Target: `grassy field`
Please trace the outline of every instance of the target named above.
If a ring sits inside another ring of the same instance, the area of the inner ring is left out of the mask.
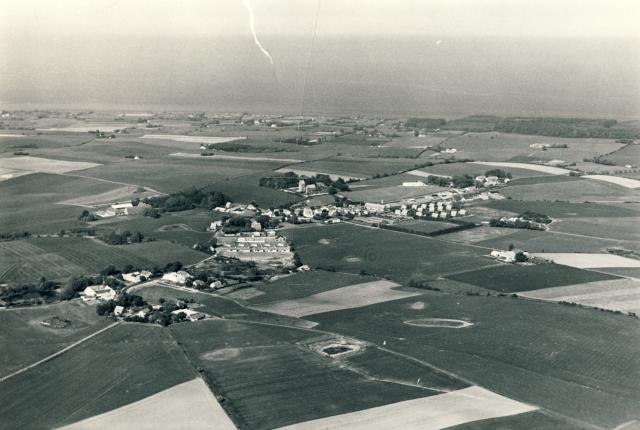
[[[446,188],[435,186],[424,186],[412,187],[398,185],[394,186],[370,189],[368,188],[354,188],[353,191],[341,193],[354,202],[396,202],[402,199],[417,198],[422,197],[446,190]]]
[[[511,430],[516,429],[539,430],[588,430],[590,427],[580,425],[557,418],[553,418],[540,412],[533,411],[528,413],[504,417],[495,418],[468,423],[450,427],[449,430]]]
[[[451,223],[437,221],[421,220],[408,220],[399,222],[393,225],[394,227],[412,232],[432,233],[443,230],[455,227],[458,225]]]
[[[420,162],[415,159],[380,159],[374,158],[368,159],[344,157],[334,157],[327,159],[319,160],[296,165],[296,168],[307,170],[312,170],[350,177],[371,177],[377,174],[391,174],[412,169]]]
[[[582,179],[578,181],[567,181],[551,184],[513,185],[506,188],[500,191],[504,196],[527,201],[549,201],[590,202],[618,200],[619,201],[637,201],[640,196],[640,191],[626,188],[600,181]]]
[[[50,279],[63,279],[83,274],[85,272],[85,268],[53,252],[49,252],[25,240],[0,242],[0,282],[28,282],[38,280],[41,276]]]
[[[159,327],[124,324],[109,330],[54,359],[7,380],[0,385],[0,426],[4,429],[48,429],[78,421],[125,405],[149,396],[195,377],[195,372],[167,331]],[[65,395],[59,394],[66,386]]]
[[[470,163],[445,163],[427,167],[420,170],[438,175],[453,176],[459,176],[465,174],[472,176],[484,175],[487,171],[495,169],[494,167],[481,165]],[[509,167],[500,169],[511,174],[514,179],[520,178],[537,177],[543,177],[550,176],[545,173],[527,169]]]
[[[54,253],[85,269],[87,274],[96,273],[109,265],[113,265],[120,268],[130,264],[136,266],[146,267],[154,264],[151,255],[147,258],[128,251],[128,245],[122,246],[113,246],[104,244],[96,240],[84,238],[64,238],[45,237],[30,239],[28,242],[47,252]]]
[[[194,250],[189,247],[178,244],[174,244],[163,240],[148,242],[118,246],[116,247],[136,257],[146,259],[159,266],[163,266],[171,262],[179,261],[186,265],[194,264],[208,257],[208,254]]]
[[[225,398],[223,405],[240,429],[268,429],[414,398],[428,396],[437,392],[421,388],[370,380],[357,373],[336,365],[332,360],[296,344],[318,334],[291,329],[220,320],[201,323],[173,325],[170,329],[182,344],[190,358],[202,369],[217,393]]]
[[[211,188],[221,191],[233,201],[247,204],[253,202],[259,206],[264,208],[285,206],[303,199],[290,193],[265,187],[259,187],[259,178],[272,175],[271,171],[259,174],[257,173],[235,178],[232,180],[226,180],[215,182],[211,185]]]
[[[580,218],[562,221],[551,225],[551,230],[565,233],[627,241],[640,241],[640,231],[637,227],[640,220],[640,217],[607,218],[603,217],[592,217],[588,218]]]
[[[77,220],[81,208],[55,204],[59,202],[81,196],[92,195],[109,191],[120,187],[121,185],[75,177],[42,173],[37,173],[0,182],[0,195],[2,195],[2,210],[0,214],[0,230],[4,232],[29,231],[33,233],[52,233],[57,232],[62,228],[82,227],[87,225]]]
[[[630,242],[611,239],[603,239],[590,237],[559,234],[549,231],[502,229],[508,230],[509,234],[504,235],[474,242],[473,243],[477,245],[497,249],[507,249],[512,243],[516,248],[525,250],[529,252],[594,252],[603,251],[609,247],[616,246],[624,248],[628,248],[632,245],[638,245],[634,242]]]
[[[615,162],[617,166],[632,165],[638,165],[640,158],[640,146],[636,145],[626,145],[626,146],[604,157],[606,159]]]
[[[440,275],[457,271],[463,268],[471,269],[493,264],[482,256],[483,251],[475,248],[391,231],[366,228],[349,224],[336,224],[329,226],[314,226],[284,230],[283,234],[292,241],[304,264],[308,264],[313,267],[319,267],[354,273],[358,273],[363,270],[372,275],[385,276],[402,283],[412,278],[434,278]]]
[[[510,293],[589,282],[613,279],[616,277],[608,275],[557,264],[550,263],[529,266],[511,265],[506,265],[465,272],[449,276],[448,278],[458,281],[505,293]]]
[[[380,345],[384,342],[386,348],[433,364],[504,396],[545,408],[563,415],[607,428],[611,428],[636,418],[640,399],[640,363],[637,359],[637,332],[640,328],[640,321],[626,316],[507,297],[452,295],[428,291],[419,299],[426,304],[421,308],[411,308],[414,298],[313,316],[309,318],[320,323],[317,328],[354,336]],[[474,322],[472,327],[456,330],[417,327],[404,324],[405,320],[417,318],[453,318]]]
[[[111,164],[83,171],[82,175],[123,182],[137,185],[148,186],[163,192],[175,192],[191,187],[203,187],[223,180],[262,171],[268,171],[278,167],[283,163],[259,161],[178,159],[173,157],[160,160],[139,160],[135,163],[124,162]]]
[[[0,376],[4,376],[10,373],[35,362],[106,326],[110,322],[96,315],[95,307],[86,305],[79,301],[72,301],[43,306],[13,309],[0,311],[0,324],[3,328],[0,334],[0,341],[2,345],[2,354],[0,354]],[[40,321],[49,320],[54,317],[66,318],[71,321],[67,327],[61,328],[44,327]]]
[[[492,200],[482,204],[483,206],[495,209],[517,213],[521,213],[529,211],[545,214],[553,218],[598,217],[636,217],[640,216],[640,212],[636,210],[629,208],[609,206],[605,204],[591,203],[548,202],[542,202],[515,200]]]
[[[302,272],[276,281],[258,286],[259,290],[266,293],[248,300],[252,304],[262,304],[285,300],[300,298],[346,286],[366,282],[372,280],[372,278],[353,274],[321,271],[323,270],[314,270],[306,272]]]

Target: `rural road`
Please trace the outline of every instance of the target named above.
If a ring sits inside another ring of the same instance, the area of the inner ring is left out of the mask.
[[[75,342],[59,351],[44,358],[30,365],[20,369],[12,373],[0,378],[0,383],[31,369],[37,366],[49,361],[59,356],[73,348],[98,335],[120,324],[122,321],[118,321],[93,333]]]

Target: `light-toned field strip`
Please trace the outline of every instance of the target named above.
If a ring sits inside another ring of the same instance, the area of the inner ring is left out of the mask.
[[[601,281],[565,286],[555,287],[518,293],[518,295],[530,298],[558,302],[562,301],[574,303],[578,303],[583,305],[627,312],[640,312],[640,281],[633,279],[615,279],[613,280]]]
[[[283,167],[274,171],[280,173],[293,172],[298,175],[310,176],[314,176],[318,174],[326,175],[330,177],[334,181],[341,177],[344,180],[363,180],[367,178],[363,177],[358,177],[350,175],[342,175],[330,173],[315,170],[293,169],[288,167]]]
[[[78,170],[82,170],[100,166],[100,164],[87,162],[71,161],[50,159],[30,156],[16,156],[18,157],[0,158],[0,168],[14,169],[19,170],[35,172],[52,173],[64,173]]]
[[[281,158],[259,157],[252,157],[250,156],[246,157],[242,156],[222,155],[217,154],[208,156],[202,156],[201,154],[187,153],[178,152],[170,154],[170,156],[188,158],[208,159],[221,160],[235,160],[258,161],[269,161],[291,163],[298,163],[304,161],[297,159]]]
[[[140,138],[147,139],[155,139],[170,140],[178,142],[192,143],[215,144],[229,142],[237,140],[243,140],[247,137],[219,137],[203,136],[181,135],[159,134],[151,134],[149,135],[144,135]]]
[[[112,132],[119,129],[131,128],[135,128],[135,125],[127,123],[90,123],[92,124],[70,126],[66,127],[53,128],[37,129],[37,131],[55,131],[72,132],[85,133],[92,132],[96,130],[103,132]]]
[[[130,200],[136,197],[142,199],[151,195],[159,195],[146,189],[144,192],[136,193],[138,186],[128,185],[102,193],[86,196],[79,197],[63,201],[57,203],[59,204],[88,207],[92,207],[97,205]]]
[[[289,300],[253,307],[257,309],[273,313],[297,317],[301,317],[321,313],[360,307],[382,302],[396,300],[422,294],[418,292],[410,292],[391,289],[401,285],[385,280],[378,280],[339,288],[309,296],[301,299]]]
[[[640,188],[640,182],[639,180],[622,177],[613,176],[607,175],[583,175],[582,178],[592,179],[606,182],[611,183],[622,186],[626,188],[631,188],[633,189]]]
[[[379,407],[296,424],[284,427],[279,430],[325,430],[334,429],[367,430],[398,429],[409,430],[437,430],[479,420],[520,414],[538,409],[537,407],[521,403],[476,386],[466,388],[443,394],[395,403]]]
[[[640,268],[640,260],[633,259],[611,254],[603,253],[532,253],[533,256],[550,260],[558,264],[579,268],[587,269],[592,268]]]
[[[476,164],[488,166],[510,168],[508,167],[515,168],[524,169],[536,171],[553,175],[565,175],[570,174],[571,170],[556,167],[534,164],[525,163],[509,162],[493,162],[475,161],[469,163]]]
[[[1,133],[0,136],[0,138],[18,138],[25,137],[25,135],[17,134],[11,134]]]
[[[214,430],[232,430],[237,429],[202,379],[198,378],[178,385],[141,400],[108,412],[59,428],[66,430],[99,430],[104,429],[123,430],[127,429],[146,430],[165,429]]]
[[[0,181],[2,181],[29,174],[33,172],[31,172],[22,170],[15,170],[11,169],[3,168],[0,167]]]
[[[439,174],[435,174],[418,170],[413,170],[406,172],[407,174],[420,177],[426,177],[433,176],[447,178],[451,178],[451,176]]]

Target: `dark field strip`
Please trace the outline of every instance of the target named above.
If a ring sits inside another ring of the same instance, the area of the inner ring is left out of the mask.
[[[173,334],[182,344],[191,360],[203,369],[207,379],[218,395],[225,397],[224,407],[240,429],[270,429],[296,423],[374,407],[405,400],[433,395],[439,392],[400,384],[371,380],[357,373],[336,365],[333,359],[322,356],[296,343],[317,335],[299,330],[219,320],[193,324],[182,324],[171,326]],[[455,382],[450,382],[453,388],[460,384]],[[448,383],[443,377],[442,384]]]
[[[566,285],[570,285],[605,280],[616,279],[616,276],[550,263],[529,266],[511,265],[498,266],[446,276],[450,279],[505,293],[511,293]]]
[[[502,395],[527,403],[540,406],[557,414],[606,428],[611,428],[636,418],[640,405],[640,362],[637,358],[639,321],[627,316],[508,297],[452,295],[427,291],[419,300],[425,304],[422,309],[411,308],[414,298],[312,316],[308,318],[321,324],[317,328],[359,338],[380,345],[385,342],[385,348],[432,364]],[[420,318],[452,318],[473,322],[473,326],[462,329],[428,328],[407,325],[403,321]]]
[[[0,385],[0,427],[5,430],[17,429],[44,430],[75,422],[108,411],[149,396],[195,377],[195,372],[168,333],[160,327],[124,324],[116,327],[90,340],[52,360],[7,380]]]

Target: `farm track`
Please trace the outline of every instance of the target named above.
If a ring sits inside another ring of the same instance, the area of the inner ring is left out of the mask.
[[[54,359],[59,356],[72,349],[88,340],[89,340],[122,323],[118,321],[93,333],[75,342],[59,351],[44,358],[32,364],[18,370],[10,374],[0,378],[0,383],[1,383],[11,378],[27,371],[49,361]]]

